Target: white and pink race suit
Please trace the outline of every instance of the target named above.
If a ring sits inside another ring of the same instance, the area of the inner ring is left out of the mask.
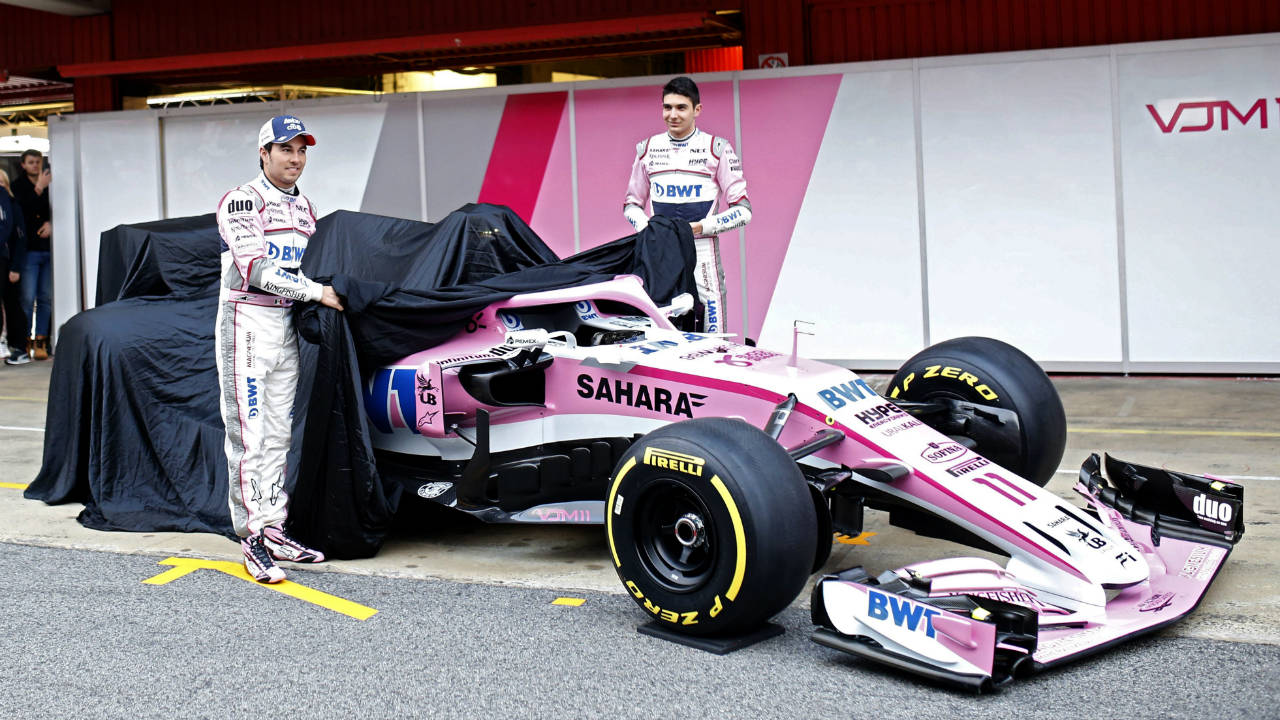
[[[702,331],[712,333],[727,332],[724,276],[717,235],[746,225],[751,220],[751,208],[739,159],[728,141],[696,129],[683,140],[675,140],[667,133],[660,133],[638,144],[624,204],[624,215],[638,233],[647,225],[649,216],[645,207],[652,203],[652,214],[693,222],[701,222],[703,231],[695,237],[696,256],[695,281],[704,310]],[[718,201],[722,197],[727,208],[723,212],[716,214]]]
[[[220,408],[226,430],[225,449],[229,473],[229,504],[234,528],[240,537],[261,533],[264,527],[282,524],[287,514],[286,457],[291,442],[291,419],[298,374],[298,351],[290,307],[296,301],[319,301],[323,286],[303,276],[298,267],[317,223],[314,207],[303,194],[280,191],[261,174],[253,180],[225,194],[218,205],[217,220],[222,242],[222,276],[216,326],[216,360],[220,383]]]

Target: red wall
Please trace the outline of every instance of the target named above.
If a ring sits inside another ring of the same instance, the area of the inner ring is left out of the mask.
[[[741,46],[734,47],[718,48],[689,51],[685,52],[685,73],[698,73],[743,70],[743,55]]]
[[[71,17],[4,5],[0,9],[0,68],[17,75],[51,68],[60,63],[101,61],[111,59],[111,19],[109,15],[82,17]]]
[[[746,67],[757,67],[757,54],[787,52],[792,65],[846,62],[1164,40],[1280,31],[1280,4],[1272,0],[983,0],[746,0]]]
[[[398,37],[456,31],[468,31],[607,19],[669,13],[738,8],[738,0],[465,0],[385,0],[373,4],[345,0],[317,0],[292,6],[298,9],[293,19],[258,19],[263,4],[257,0],[182,3],[154,0],[115,0],[113,10],[116,60],[306,44]]]
[[[115,0],[111,14],[77,19],[0,4],[0,68],[17,75],[39,72],[63,64],[132,59],[477,30],[684,12],[742,9],[745,28],[743,65],[757,68],[759,54],[787,53],[790,65],[845,62],[1146,41],[1280,31],[1280,3],[1275,0],[907,0],[485,0],[384,0],[378,3],[353,3],[348,0],[319,0],[299,5],[293,18],[260,18],[262,4],[257,0],[175,3],[168,0]],[[94,109],[111,109],[112,85],[105,80],[76,93]],[[706,58],[711,65],[691,69],[723,69],[723,62]]]

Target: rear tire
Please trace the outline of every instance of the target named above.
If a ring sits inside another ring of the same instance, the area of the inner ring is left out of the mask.
[[[815,508],[801,470],[780,445],[762,431],[742,421],[725,418],[701,418],[669,425],[640,438],[620,460],[607,495],[606,532],[616,569],[631,598],[668,629],[697,636],[730,635],[755,629],[790,604],[804,587],[815,559],[818,536]]]
[[[995,339],[980,337],[961,337],[938,343],[918,353],[903,364],[889,384],[886,397],[916,401],[949,398],[1011,410],[1018,415],[1021,430],[1019,447],[1016,452],[1000,452],[978,446],[974,451],[1043,487],[1057,470],[1066,442],[1066,417],[1060,398],[1048,377],[1034,360],[1013,346]],[[919,418],[928,424],[929,417]]]

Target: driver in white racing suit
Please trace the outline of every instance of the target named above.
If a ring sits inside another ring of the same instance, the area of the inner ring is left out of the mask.
[[[696,129],[695,122],[702,109],[697,85],[688,76],[671,79],[663,88],[663,118],[668,130],[638,143],[624,205],[624,215],[638,233],[647,226],[649,217],[645,206],[652,204],[653,214],[690,222],[695,238],[696,257],[695,282],[704,310],[702,332],[727,333],[724,274],[716,235],[747,225],[751,218],[751,208],[739,159],[728,141]],[[723,212],[715,213],[720,196],[727,206]]]
[[[284,530],[288,498],[284,489],[298,371],[298,350],[290,309],[294,301],[317,301],[341,311],[342,307],[335,290],[304,277],[298,268],[316,224],[316,209],[295,185],[306,164],[306,150],[316,142],[300,120],[291,116],[276,116],[262,125],[258,141],[261,173],[255,179],[226,193],[218,203],[217,222],[222,241],[222,269],[216,327],[216,360],[220,385],[220,408],[226,432],[225,447],[229,473],[229,503],[233,525],[241,543],[246,571],[259,582],[277,583],[286,577],[274,561],[321,562],[325,556],[288,536]]]

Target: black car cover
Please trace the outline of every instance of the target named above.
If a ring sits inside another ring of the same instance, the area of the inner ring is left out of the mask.
[[[400,486],[378,475],[363,410],[363,377],[378,366],[447,340],[487,305],[515,294],[602,281],[619,274],[637,274],[660,305],[693,288],[694,250],[689,225],[656,218],[645,231],[561,260],[507,207],[467,205],[435,224],[343,211],[321,218],[302,265],[307,276],[332,284],[344,299],[344,313],[310,303],[294,306],[300,335],[301,378],[295,405],[294,439],[289,457],[290,531],[335,558],[367,557],[378,551],[400,502]],[[84,502],[81,523],[102,530],[214,532],[234,538],[227,503],[227,479],[213,349],[220,243],[212,215],[117,227],[102,235],[98,284],[99,307],[74,316],[60,331],[51,378],[42,469],[24,495],[49,503]]]

